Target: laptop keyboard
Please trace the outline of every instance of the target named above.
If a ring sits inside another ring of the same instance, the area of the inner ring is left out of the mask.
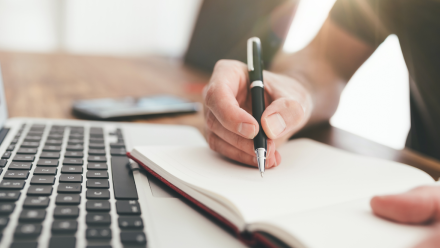
[[[126,153],[123,135],[120,129],[110,134],[115,137],[116,142],[106,144],[104,130],[100,127],[67,126],[38,124],[23,125],[20,129],[0,159],[0,228],[4,232],[0,235],[11,235],[11,247],[25,248],[46,246],[50,248],[60,247],[67,248],[78,246],[78,239],[86,240],[82,244],[92,247],[109,248],[115,232],[114,227],[118,228],[120,246],[135,247],[146,247],[146,241],[138,198],[133,176],[129,169],[129,162]],[[112,225],[112,221],[117,221],[117,225]]]

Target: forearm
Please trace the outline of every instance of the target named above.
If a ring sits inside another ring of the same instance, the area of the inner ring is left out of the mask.
[[[272,71],[290,77],[303,86],[305,91],[310,95],[309,112],[310,117],[307,125],[312,125],[321,122],[329,120],[336,110],[338,105],[341,93],[347,81],[340,77],[327,62],[322,60],[317,52],[310,48],[306,48],[293,54],[279,54],[275,59],[272,65]]]
[[[340,28],[329,19],[327,19],[318,34],[307,47],[295,53],[291,54],[280,53],[274,60],[271,68],[273,72],[279,73],[292,78],[304,87],[311,99],[310,117],[307,124],[310,125],[329,120],[336,110],[338,105],[341,93],[349,79],[368,57],[374,52],[374,48],[363,42]]]

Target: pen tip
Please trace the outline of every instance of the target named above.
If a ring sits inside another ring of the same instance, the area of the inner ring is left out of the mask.
[[[263,179],[263,174],[265,173],[261,172],[260,173],[260,174]]]

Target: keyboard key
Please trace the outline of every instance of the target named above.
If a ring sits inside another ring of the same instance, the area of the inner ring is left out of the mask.
[[[91,137],[89,140],[90,143],[104,143],[104,139],[103,138],[99,138]]]
[[[116,202],[116,205],[117,213],[121,215],[127,214],[125,215],[140,215],[141,213],[140,207],[138,202],[134,200],[124,201],[123,201],[120,200]]]
[[[69,139],[82,139],[82,140],[84,139],[84,135],[79,133],[72,133],[69,135]]]
[[[124,244],[139,245],[146,244],[146,238],[145,234],[141,231],[133,231],[129,232],[121,232],[120,234],[121,242]]]
[[[15,145],[9,145],[6,150],[7,151],[13,151],[15,149]]]
[[[7,217],[0,217],[0,230],[3,230],[7,225],[9,221],[9,218]]]
[[[105,155],[106,153],[104,149],[89,149],[88,154],[91,155]]]
[[[9,170],[30,170],[32,167],[32,163],[15,162],[12,162],[9,166]]]
[[[56,159],[39,159],[38,164],[37,162],[37,166],[44,166],[57,167],[59,163],[60,162]]]
[[[60,193],[81,193],[82,188],[80,183],[59,183],[57,192]]]
[[[122,142],[112,142],[114,143],[110,143],[110,147],[113,148],[124,148],[125,150],[125,144]]]
[[[52,229],[51,227],[52,233],[75,233],[77,230],[78,224],[76,220],[55,220],[52,224]],[[65,246],[60,246],[63,247]]]
[[[10,144],[17,144],[19,140],[18,138],[14,138],[11,142]]]
[[[41,224],[19,224],[16,228],[14,235],[17,238],[24,238],[35,237],[39,236],[41,232],[42,226]]]
[[[9,159],[11,155],[11,152],[9,151],[7,151],[3,154],[2,159]]]
[[[90,170],[107,170],[108,168],[107,164],[105,163],[93,163],[89,162],[87,166],[87,169]]]
[[[83,145],[84,141],[81,139],[69,139],[68,141],[68,145],[74,145],[78,144]]]
[[[33,142],[38,141],[38,143],[41,139],[41,136],[29,135],[31,136],[26,136],[24,140],[27,141],[32,141],[30,142],[35,141]]]
[[[60,176],[59,182],[66,182],[81,183],[82,181],[82,175],[68,174],[64,174]]]
[[[43,151],[50,152],[60,152],[61,150],[61,146],[46,145],[43,147]]]
[[[83,165],[83,159],[71,158],[65,158],[63,161],[63,165]]]
[[[49,244],[49,248],[61,248],[59,247],[66,248],[75,248],[76,246],[76,238],[72,236],[54,236],[50,238]]]
[[[34,135],[39,136],[43,135],[44,131],[38,131],[36,130],[32,131],[32,130],[28,132],[28,135]]]
[[[0,167],[2,167],[6,166],[7,162],[7,160],[5,159],[0,159]]]
[[[89,199],[110,199],[110,194],[109,190],[103,189],[88,189],[86,192],[86,198]]]
[[[14,241],[9,248],[37,248],[38,246],[38,242],[26,242],[18,241]]]
[[[84,150],[84,146],[79,144],[75,144],[77,145],[67,145],[66,150],[69,151],[82,151]]]
[[[64,135],[59,133],[53,133],[49,135],[48,134],[48,139],[50,139],[53,140],[51,139],[59,140],[63,139]]]
[[[104,149],[105,147],[105,145],[100,143],[90,143],[89,145],[89,149]]]
[[[17,152],[17,154],[35,154],[37,153],[37,149],[35,148],[19,148]]]
[[[143,222],[141,218],[139,217],[119,217],[118,222],[120,228],[123,229],[142,229],[143,227]]]
[[[16,155],[13,159],[13,161],[18,162],[33,162],[35,158],[35,156],[33,155]]]
[[[61,146],[62,144],[62,140],[50,139],[51,140],[46,140],[45,145],[48,146]]]
[[[9,170],[5,173],[4,178],[7,179],[27,179],[29,174],[29,171],[10,170]]]
[[[0,189],[22,189],[24,187],[25,183],[25,181],[23,180],[7,180],[5,179],[1,181],[0,185]]]
[[[108,179],[108,175],[107,171],[97,170],[90,170],[92,171],[87,171],[87,173],[86,175],[88,179]]]
[[[111,219],[110,214],[104,213],[88,213],[86,216],[86,224],[89,225],[110,225],[111,223]]]
[[[31,210],[25,209],[20,213],[19,220],[21,222],[41,222],[45,219],[46,213],[46,211],[44,210],[39,210],[29,209]]]
[[[56,206],[54,212],[54,217],[57,218],[77,218],[79,215],[79,208],[75,206]]]
[[[73,158],[83,158],[84,154],[83,152],[73,151],[67,151],[64,156],[64,157]]]
[[[50,199],[49,197],[41,196],[27,196],[24,202],[23,207],[26,208],[45,208],[48,206]]]
[[[92,133],[94,135],[103,135],[103,128],[101,127],[91,127],[90,130],[90,134],[92,137]]]
[[[21,146],[22,147],[37,148],[39,146],[40,142],[28,142],[26,141],[22,143]]]
[[[56,198],[56,204],[59,205],[79,205],[81,200],[81,196],[77,194],[58,194]]]
[[[19,191],[4,190],[0,190],[0,202],[9,201],[17,201],[19,198],[21,194],[21,192]]]
[[[7,215],[11,214],[14,210],[15,208],[15,204],[13,203],[0,203],[0,215]]]
[[[109,228],[87,228],[86,233],[86,238],[89,239],[110,239],[112,238],[111,231]]]
[[[88,162],[106,162],[107,160],[105,156],[89,156],[88,158]]]
[[[63,166],[61,170],[62,173],[80,174],[82,174],[83,170],[83,168],[79,166]]]
[[[0,176],[2,174],[3,170],[3,168],[0,168]]]
[[[111,151],[110,152],[112,156],[126,156],[126,150],[123,148],[113,148],[109,150]]]
[[[108,189],[109,187],[109,181],[105,179],[88,179],[86,184],[87,188],[97,188]]]
[[[60,153],[58,152],[42,152],[40,156],[40,158],[51,159],[56,159],[60,158]]]
[[[105,200],[88,200],[86,203],[86,210],[89,211],[99,211],[106,212],[110,211],[110,202]]]
[[[111,157],[111,161],[113,185],[115,198],[119,200],[133,200],[138,199],[137,191],[132,172],[127,166],[129,162],[128,157]]]
[[[32,178],[30,183],[33,185],[37,184],[52,185],[54,184],[55,180],[55,176],[38,175],[34,175]]]
[[[56,175],[57,171],[57,168],[51,167],[39,167],[35,168],[35,169],[33,173],[35,175]]]
[[[47,196],[51,195],[52,191],[52,186],[48,186],[32,185],[28,188],[27,195],[36,195]]]

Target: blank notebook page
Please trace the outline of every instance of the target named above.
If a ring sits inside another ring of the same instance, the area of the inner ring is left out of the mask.
[[[288,142],[279,149],[282,157],[282,162],[278,167],[266,170],[264,178],[260,177],[258,169],[238,164],[225,159],[206,147],[136,147],[135,149],[172,175],[194,188],[228,200],[233,203],[240,212],[247,223],[271,219],[278,216],[282,216],[310,209],[352,200],[369,197],[375,194],[395,191],[434,181],[429,175],[413,167],[393,162],[351,154],[308,139],[299,139]]]

